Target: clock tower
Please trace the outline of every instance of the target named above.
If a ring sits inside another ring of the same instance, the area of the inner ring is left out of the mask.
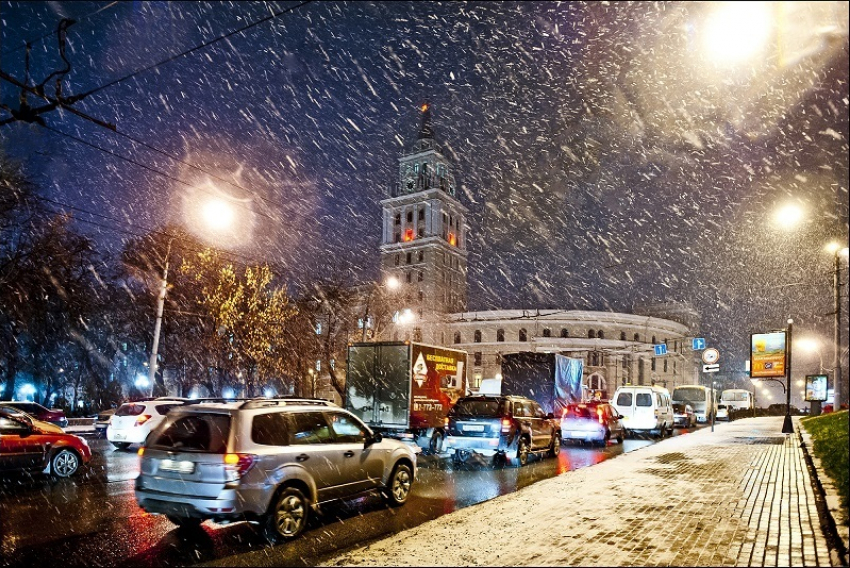
[[[381,247],[381,277],[385,286],[394,288],[393,303],[397,309],[398,338],[440,344],[435,327],[445,320],[445,314],[465,311],[467,304],[467,240],[466,209],[456,197],[456,187],[452,166],[445,157],[436,141],[429,104],[422,104],[420,127],[415,141],[399,159],[398,177],[389,197],[381,201],[383,212],[383,225]]]

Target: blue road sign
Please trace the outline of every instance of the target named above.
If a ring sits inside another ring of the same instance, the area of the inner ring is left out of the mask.
[[[703,338],[697,337],[699,338],[694,338],[692,344],[692,349],[695,350],[702,350],[706,348],[706,343],[704,338]]]
[[[667,345],[665,344],[655,344],[654,347],[655,355],[658,356],[666,355],[667,353]]]

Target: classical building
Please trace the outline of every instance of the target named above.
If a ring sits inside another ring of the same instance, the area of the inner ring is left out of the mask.
[[[394,314],[392,323],[367,335],[371,340],[409,340],[462,349],[469,353],[471,389],[476,390],[484,379],[500,379],[503,355],[520,352],[557,353],[584,360],[585,386],[611,394],[623,383],[664,385],[671,390],[675,385],[697,383],[697,358],[691,348],[691,338],[698,334],[699,316],[688,304],[666,304],[640,307],[635,314],[571,310],[534,309],[467,312],[467,209],[457,198],[453,167],[437,143],[429,105],[422,105],[420,129],[410,149],[399,158],[397,180],[388,198],[382,199],[381,294]],[[667,355],[655,356],[655,345],[666,344]],[[360,324],[368,326],[373,322],[368,318]]]

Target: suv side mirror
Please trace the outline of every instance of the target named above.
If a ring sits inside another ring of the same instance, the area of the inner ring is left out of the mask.
[[[364,444],[364,448],[367,448],[372,445],[376,443],[380,443],[382,440],[382,434],[378,432],[372,433],[367,434]]]
[[[555,419],[554,413],[550,412],[546,415],[546,418],[551,420],[554,419]]]

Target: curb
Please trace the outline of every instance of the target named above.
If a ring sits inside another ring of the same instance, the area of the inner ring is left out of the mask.
[[[813,449],[814,445],[811,436],[799,422],[797,430],[800,441],[800,447],[803,451],[809,469],[816,498],[816,503],[821,522],[822,529],[830,544],[830,553],[833,558],[834,563],[846,567],[850,564],[850,531],[843,529],[839,495],[833,481],[826,473],[821,464],[820,460],[814,453]],[[811,453],[808,448],[812,448]]]

